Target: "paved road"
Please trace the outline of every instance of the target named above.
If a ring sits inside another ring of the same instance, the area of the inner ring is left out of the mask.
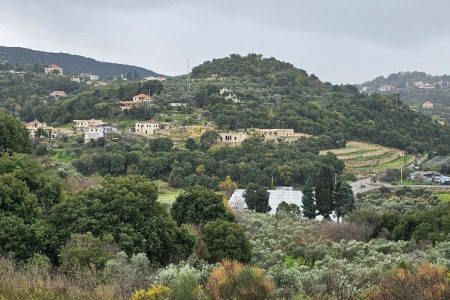
[[[371,178],[370,177],[368,178],[364,178],[350,183],[350,185],[354,194],[355,195],[359,193],[362,193],[379,188],[381,186],[391,186],[390,184],[380,183],[379,182],[375,183],[375,184],[371,182]]]
[[[390,188],[399,188],[405,186],[412,188],[427,188],[443,190],[450,190],[450,186],[446,185],[396,185],[394,186],[388,183],[380,182],[381,181],[375,182],[376,183],[371,182],[371,178],[364,178],[358,180],[354,182],[351,182],[350,185],[354,194],[355,195],[359,193],[362,193],[377,189],[383,186]]]

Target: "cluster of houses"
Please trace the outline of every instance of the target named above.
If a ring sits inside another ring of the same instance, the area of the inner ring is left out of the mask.
[[[422,81],[416,81],[418,82],[414,82],[414,86],[419,89],[435,89],[435,87],[436,87],[434,83],[425,83]]]
[[[148,107],[153,105],[153,102],[152,97],[146,94],[141,93],[132,97],[132,100],[129,100],[120,102],[120,107],[122,111],[128,110],[133,108],[142,107]],[[188,103],[177,102],[173,102],[168,104],[170,105],[168,106],[175,107],[187,107]]]
[[[256,136],[260,137],[267,142],[273,141],[274,142],[293,142],[303,137],[307,138],[311,136],[309,135],[301,133],[297,133],[292,129],[264,129],[254,128],[236,132],[218,132],[219,136],[216,144],[222,145],[237,146],[247,139],[247,138]],[[172,123],[162,122],[158,122],[153,119],[146,121],[142,121],[135,123],[134,132],[139,135],[150,137],[155,135],[162,136],[171,136],[171,130],[177,129]],[[183,130],[186,135],[193,137],[197,137],[209,130],[215,129],[210,125],[194,125],[192,126],[183,126]]]
[[[75,134],[83,134],[84,143],[88,143],[92,140],[96,141],[101,138],[109,138],[112,134],[117,133],[117,128],[108,123],[101,120],[91,119],[89,120],[74,120],[75,126],[74,124]]]
[[[412,86],[418,89],[429,90],[439,88],[443,89],[448,88],[450,87],[450,81],[445,81],[439,80],[441,81],[433,82],[426,82],[422,81],[408,82],[405,83],[406,87]],[[389,84],[384,84],[386,85],[379,86],[377,90],[380,92],[390,92],[394,91],[397,87],[395,85]],[[362,93],[366,93],[370,92],[371,88],[372,87],[366,86],[361,86],[358,90]]]
[[[388,84],[389,85],[384,85],[379,87],[378,90],[380,92],[388,92],[393,91],[396,87],[394,85]]]
[[[436,171],[418,171],[411,173],[408,175],[408,179],[419,182],[428,183],[438,183],[442,185],[450,185],[450,178],[449,176],[445,176]]]
[[[101,121],[103,120],[89,119],[91,120],[74,120],[74,130],[59,128],[55,128],[46,124],[45,122],[40,122],[36,120],[26,124],[26,127],[29,132],[30,138],[40,137],[41,138],[57,139],[62,135],[76,135],[80,134],[84,136],[83,137],[84,143],[88,143],[92,140],[97,140],[101,138],[109,138],[113,133],[117,133],[117,128],[106,122]],[[41,136],[36,136],[39,132]]]

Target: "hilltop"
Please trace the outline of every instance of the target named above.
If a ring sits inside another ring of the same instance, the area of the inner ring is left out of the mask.
[[[36,64],[42,66],[51,64],[55,64],[59,65],[63,68],[65,73],[70,74],[90,73],[98,75],[101,77],[120,76],[121,74],[126,75],[129,73],[134,74],[135,72],[141,76],[155,76],[160,75],[155,72],[141,67],[129,65],[98,61],[94,59],[78,55],[63,53],[56,53],[40,51],[18,47],[10,47],[0,46],[0,62],[8,62],[11,64]]]
[[[246,56],[232,55],[228,57],[205,62],[192,70],[193,97],[197,106],[208,111],[208,117],[223,130],[236,130],[255,127],[260,128],[292,128],[296,131],[318,136],[326,136],[326,140],[339,146],[345,140],[360,140],[402,149],[408,148],[414,152],[438,147],[439,142],[449,137],[448,127],[435,124],[431,118],[412,110],[396,95],[375,94],[368,95],[359,92],[357,87],[352,85],[333,85],[327,82],[322,82],[318,77],[292,65],[273,58],[265,58],[257,54],[250,54]],[[185,79],[180,77],[170,80],[182,84]]]

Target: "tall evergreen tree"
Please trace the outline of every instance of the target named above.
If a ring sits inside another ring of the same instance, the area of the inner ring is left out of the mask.
[[[243,196],[247,205],[247,209],[253,210],[260,213],[265,213],[271,210],[269,203],[269,194],[265,188],[257,184],[250,184],[245,191]]]
[[[305,217],[309,219],[314,219],[316,216],[316,206],[314,194],[314,187],[311,179],[308,179],[303,189],[302,207],[303,213],[303,217]]]
[[[344,216],[349,212],[354,209],[355,205],[354,204],[354,196],[351,187],[348,183],[338,180],[334,188],[333,195],[333,205],[337,218],[337,222],[339,222],[340,218]]]
[[[325,219],[329,219],[331,214],[333,210],[333,201],[334,179],[334,169],[327,165],[323,165],[319,170],[316,180],[315,191],[315,196],[318,214],[323,216]]]

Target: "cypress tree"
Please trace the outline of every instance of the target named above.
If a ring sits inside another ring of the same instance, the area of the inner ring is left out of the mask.
[[[312,183],[311,179],[308,179],[303,189],[302,207],[303,213],[303,217],[310,219],[314,219],[316,216],[316,206],[314,194],[314,187]]]
[[[333,210],[333,201],[334,179],[334,169],[329,166],[325,165],[320,168],[316,180],[315,193],[315,197],[318,215],[322,215],[325,219],[329,219],[331,214]]]
[[[349,212],[354,209],[354,196],[351,187],[348,183],[338,180],[334,188],[333,195],[333,205],[337,218],[337,222],[339,222],[340,218],[344,216]]]

